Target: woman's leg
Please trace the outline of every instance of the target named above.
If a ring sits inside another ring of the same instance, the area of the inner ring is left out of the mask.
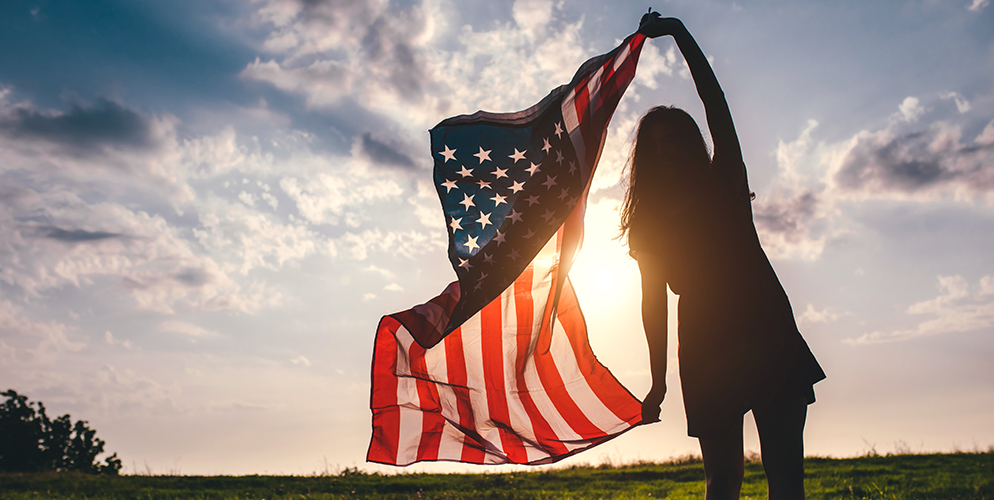
[[[761,413],[753,412],[759,433],[763,465],[768,479],[770,500],[800,500],[804,498],[803,441],[803,430],[806,418],[807,402],[803,394],[793,391],[781,391]]]
[[[716,438],[699,438],[706,476],[706,493],[705,500],[738,500],[744,473],[742,420],[740,420],[737,425]]]

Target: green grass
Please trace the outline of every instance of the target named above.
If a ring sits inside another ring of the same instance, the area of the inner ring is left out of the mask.
[[[0,499],[253,499],[348,499],[363,498],[386,499],[660,499],[704,498],[703,468],[698,460],[662,464],[642,463],[624,466],[577,467],[529,472],[513,472],[501,474],[366,474],[350,468],[335,476],[134,476],[104,477],[65,473],[23,474],[0,474]],[[809,499],[994,499],[994,452],[972,453],[871,456],[844,459],[810,458],[806,460],[806,486]],[[742,498],[766,498],[766,485],[761,463],[749,462],[746,467]]]

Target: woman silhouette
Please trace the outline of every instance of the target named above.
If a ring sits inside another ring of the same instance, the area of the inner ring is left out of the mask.
[[[673,36],[688,65],[704,107],[714,147],[711,157],[696,122],[683,109],[654,107],[639,122],[632,159],[629,186],[621,216],[622,233],[627,236],[631,255],[638,261],[642,282],[642,317],[650,354],[652,386],[642,405],[643,422],[657,421],[666,390],[667,286],[679,297],[678,315],[679,367],[689,435],[699,438],[706,475],[706,499],[738,498],[743,476],[743,415],[751,409],[757,424],[770,499],[803,499],[803,430],[808,404],[814,402],[813,384],[826,377],[796,327],[788,299],[759,241],[752,218],[750,190],[737,136],[723,92],[703,52],[680,20],[653,13],[644,15],[639,32],[651,37]]]

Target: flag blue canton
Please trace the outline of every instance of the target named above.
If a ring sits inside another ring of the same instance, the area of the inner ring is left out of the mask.
[[[476,311],[507,288],[556,232],[576,205],[583,189],[577,156],[564,124],[559,98],[545,102],[521,114],[529,115],[523,123],[506,123],[468,120],[450,125],[441,124],[430,132],[434,162],[434,180],[445,216],[449,238],[449,258],[458,276],[463,297],[460,301],[467,311]]]

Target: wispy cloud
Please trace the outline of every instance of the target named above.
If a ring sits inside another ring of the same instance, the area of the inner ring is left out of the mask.
[[[908,314],[934,316],[934,318],[918,324],[915,328],[891,331],[875,331],[856,338],[845,339],[845,343],[852,345],[870,344],[903,341],[925,336],[952,333],[973,331],[994,326],[994,276],[983,276],[976,287],[971,287],[965,278],[957,276],[939,276],[939,286],[942,292],[936,298],[914,304],[907,309]]]
[[[216,337],[220,335],[218,332],[212,331],[191,323],[177,320],[168,320],[159,324],[159,331],[166,333],[174,334],[192,338],[199,338]]]
[[[967,8],[969,11],[978,12],[985,8],[989,4],[989,0],[972,0],[970,4],[967,5]]]
[[[65,112],[39,110],[25,102],[15,106],[0,107],[0,132],[22,140],[29,139],[42,140],[71,147],[76,151],[93,151],[103,147],[114,147],[143,149],[151,147],[157,142],[149,119],[136,111],[116,102],[99,98],[93,105],[75,103]]]

